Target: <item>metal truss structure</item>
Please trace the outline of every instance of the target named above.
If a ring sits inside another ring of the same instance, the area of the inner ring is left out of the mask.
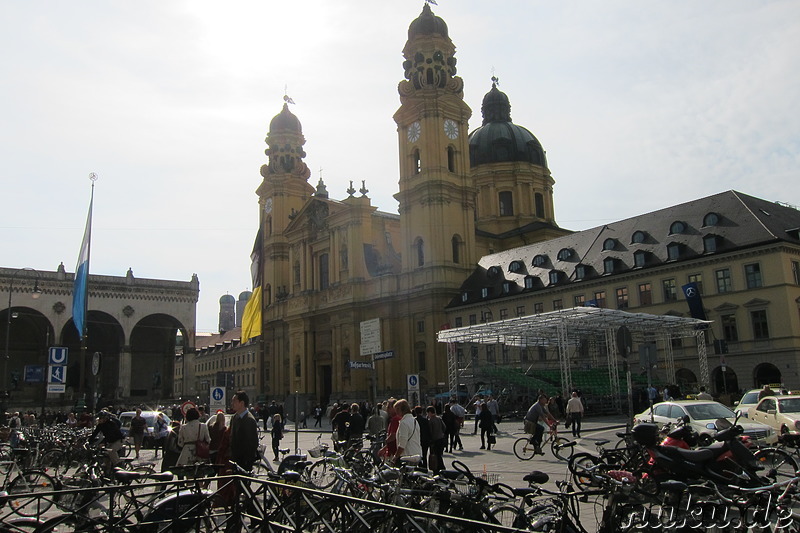
[[[630,331],[634,344],[640,344],[658,338],[664,339],[664,351],[667,371],[674,380],[675,366],[672,351],[672,339],[689,337],[697,339],[701,373],[701,382],[708,385],[708,372],[704,331],[711,322],[698,319],[664,315],[655,315],[592,307],[578,307],[562,310],[443,330],[438,333],[438,341],[447,343],[500,344],[518,347],[558,346],[561,380],[564,394],[572,389],[571,368],[569,350],[578,346],[582,339],[601,339],[605,342],[609,375],[614,396],[619,396],[619,362],[614,333],[623,325]],[[448,368],[456,367],[455,356],[456,350],[448,349]],[[457,383],[450,382],[451,390],[457,387]]]

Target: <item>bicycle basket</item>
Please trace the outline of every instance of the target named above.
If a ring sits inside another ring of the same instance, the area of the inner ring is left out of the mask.
[[[323,447],[319,446],[315,447],[307,450],[308,455],[313,458],[320,458],[322,455],[323,451]]]

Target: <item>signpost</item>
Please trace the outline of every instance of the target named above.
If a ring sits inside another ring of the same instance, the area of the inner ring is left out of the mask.
[[[226,392],[224,387],[211,387],[209,397],[209,415],[215,414],[217,410],[221,409],[221,410],[225,411],[226,405]]]

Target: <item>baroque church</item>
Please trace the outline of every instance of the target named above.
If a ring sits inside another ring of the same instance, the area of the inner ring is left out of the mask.
[[[457,75],[455,49],[444,20],[436,16],[426,2],[419,17],[411,22],[398,73],[404,72],[398,87],[400,106],[394,115],[399,141],[398,215],[373,207],[364,185],[357,191],[351,182],[346,199],[331,199],[321,179],[315,188],[310,184],[301,121],[285,106],[271,121],[266,139],[268,162],[260,168],[263,180],[257,190],[260,212],[262,287],[261,394],[280,397],[296,394],[307,401],[380,400],[391,395],[409,396],[409,381],[420,401],[449,390],[446,345],[437,342],[436,332],[449,326],[445,310],[482,255],[570,234],[555,223],[552,178],[541,143],[529,130],[512,122],[508,97],[498,89],[495,78],[481,105],[482,125],[469,133],[470,108],[463,99],[464,81]]]

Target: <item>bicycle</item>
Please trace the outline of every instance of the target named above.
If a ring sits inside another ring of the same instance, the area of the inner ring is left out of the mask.
[[[31,497],[32,494],[50,493],[58,488],[58,481],[42,470],[22,468],[14,459],[9,461],[0,461],[0,475],[3,479],[0,491],[6,491],[9,496],[8,503],[14,513],[24,517],[39,516],[49,510],[53,503],[53,499]]]
[[[375,467],[373,456],[369,450],[362,449],[361,439],[352,439],[340,443],[344,449],[341,453],[330,451],[327,444],[320,444],[316,447],[309,450],[311,457],[323,457],[310,466],[307,471],[308,482],[315,487],[322,490],[330,488],[337,480],[334,467],[352,468],[356,474],[362,477],[366,477],[374,471]]]
[[[574,452],[575,441],[570,441],[563,437],[558,437],[558,424],[554,423],[549,426],[549,430],[546,434],[541,444],[541,449],[548,445],[553,455],[558,459],[564,461],[568,461]],[[529,435],[516,440],[513,446],[514,454],[521,460],[530,460],[537,454],[533,440],[534,435]]]

